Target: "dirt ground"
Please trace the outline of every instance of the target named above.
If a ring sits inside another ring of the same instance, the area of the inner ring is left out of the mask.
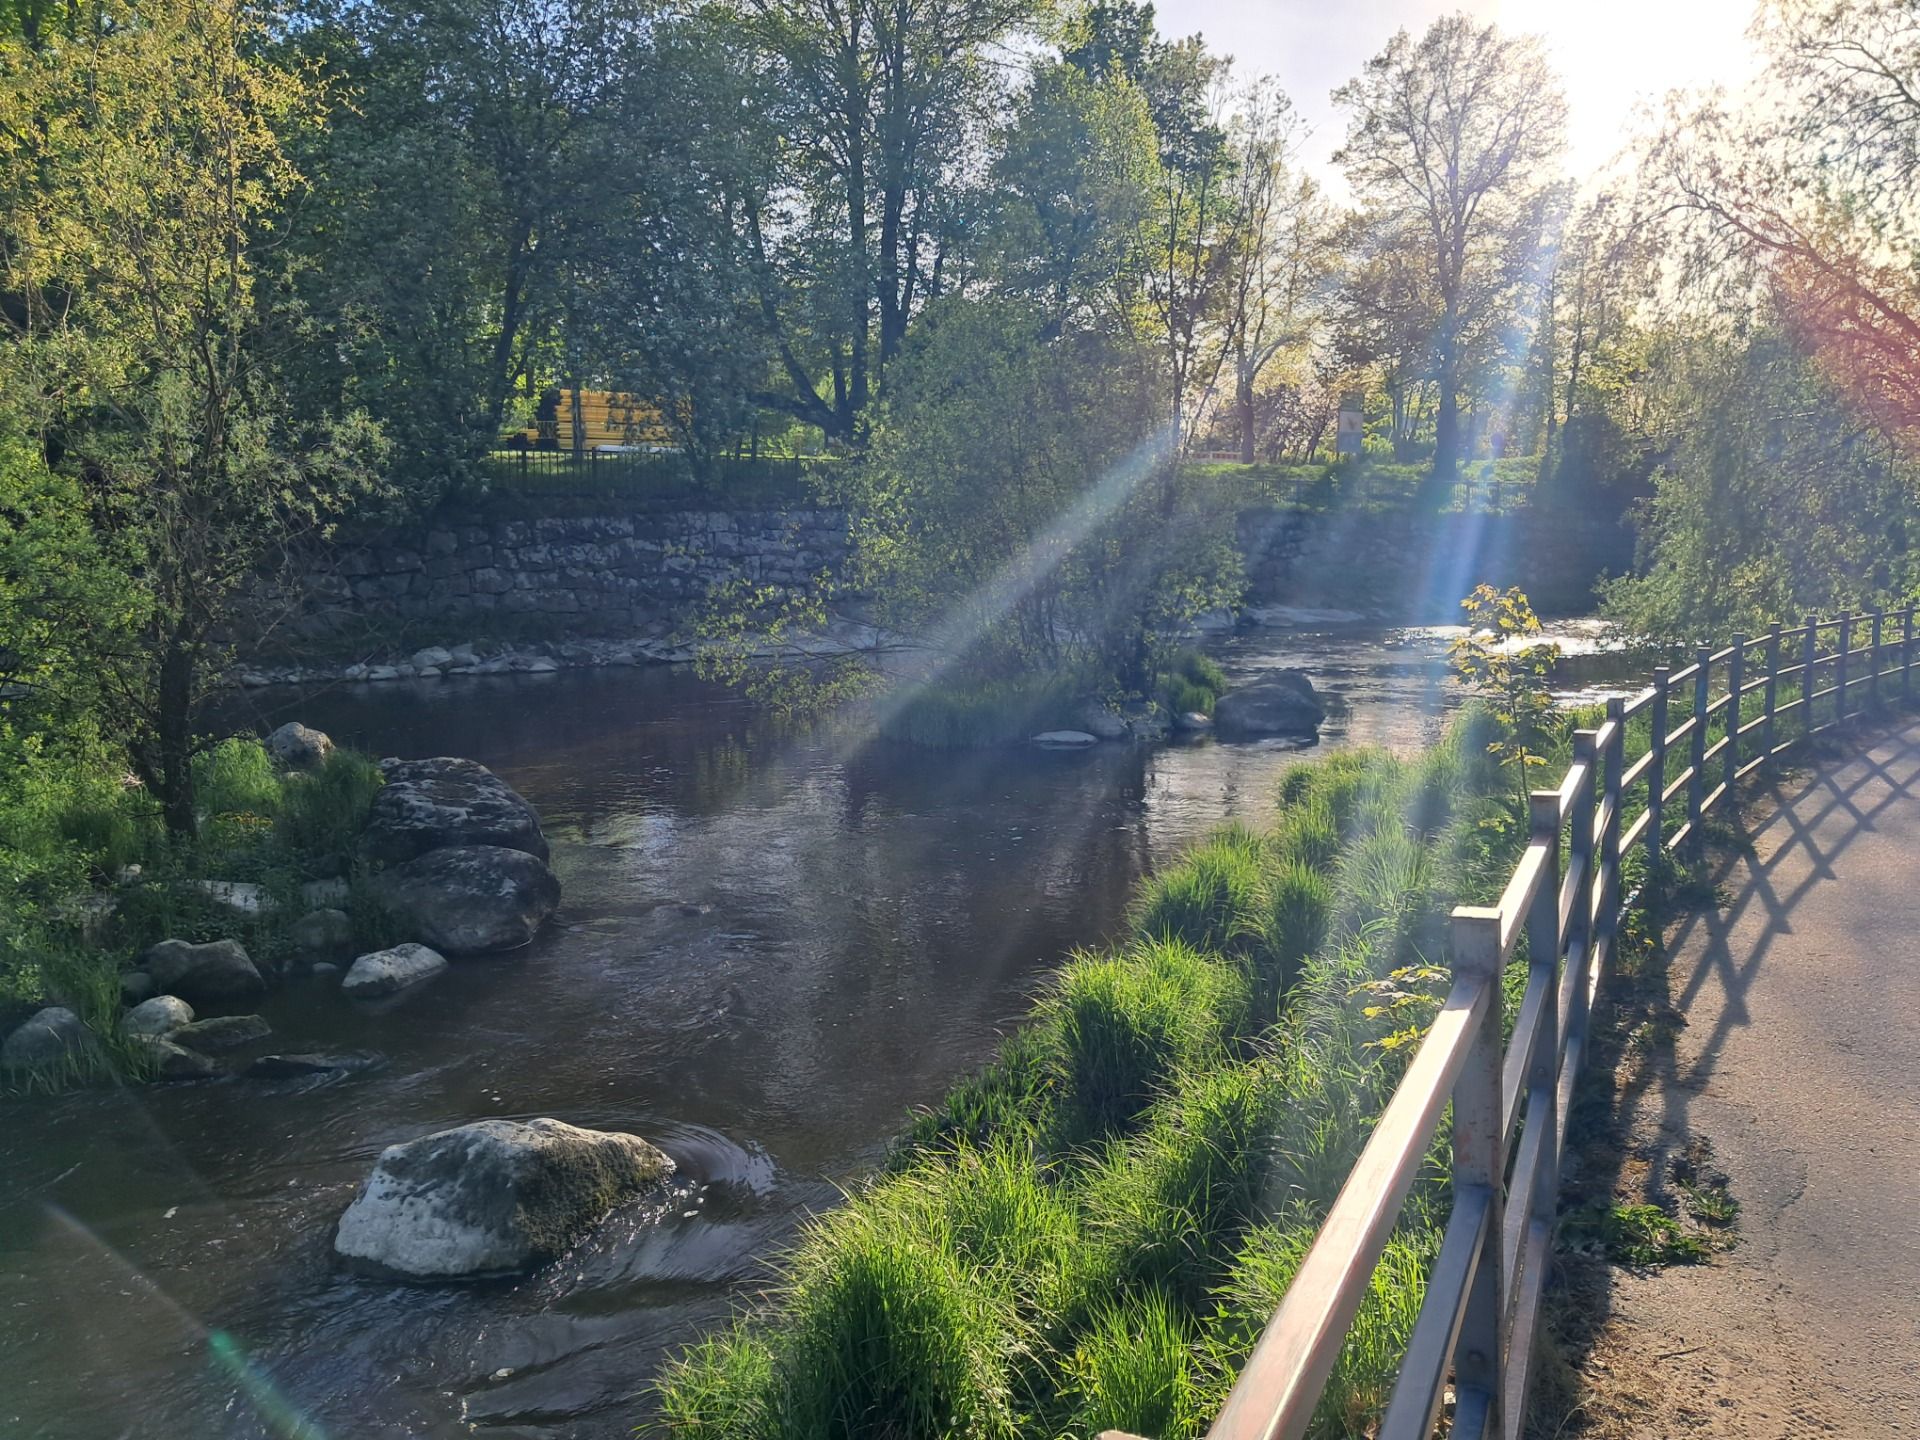
[[[1572,1124],[1582,1139],[1571,1160],[1570,1203],[1656,1204],[1713,1249],[1704,1263],[1636,1269],[1581,1251],[1576,1225],[1548,1317],[1556,1351],[1543,1364],[1529,1433],[1536,1437],[1789,1440],[1812,1436],[1920,1440],[1920,725],[1910,725],[1762,791],[1748,813],[1751,847],[1720,853],[1710,869],[1715,892],[1666,927],[1664,955],[1623,974]],[[1721,1184],[1740,1208],[1729,1224],[1702,1220],[1696,1196]]]

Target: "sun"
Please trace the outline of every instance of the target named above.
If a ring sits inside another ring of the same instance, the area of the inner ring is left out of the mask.
[[[1603,5],[1554,0],[1501,0],[1481,11],[1508,31],[1542,35],[1566,86],[1569,104],[1567,164],[1571,174],[1582,179],[1601,169],[1630,137],[1638,108],[1656,106],[1669,91],[1722,85],[1736,90],[1754,74],[1755,54],[1746,32],[1756,9],[1754,0],[1611,0]]]

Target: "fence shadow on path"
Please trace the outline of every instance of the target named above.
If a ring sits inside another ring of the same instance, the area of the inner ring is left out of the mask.
[[[1743,797],[1743,828],[1736,841],[1710,852],[1707,882],[1712,891],[1665,925],[1663,955],[1637,976],[1619,976],[1609,989],[1595,1037],[1597,1050],[1576,1104],[1569,1144],[1580,1156],[1565,1203],[1654,1204],[1673,1212],[1675,1171],[1698,1158],[1691,1103],[1713,1079],[1731,1036],[1751,1023],[1748,996],[1782,936],[1793,934],[1795,909],[1822,884],[1846,883],[1846,852],[1897,805],[1920,805],[1920,722],[1905,719],[1878,733],[1865,727],[1821,747],[1801,768],[1753,783]],[[1562,1255],[1552,1326],[1562,1362],[1580,1368],[1612,1315],[1613,1269],[1597,1256]],[[1579,1435],[1580,1399],[1563,1385],[1546,1387],[1529,1417],[1529,1436]],[[1688,1034],[1684,1049],[1675,1042],[1683,1026]]]

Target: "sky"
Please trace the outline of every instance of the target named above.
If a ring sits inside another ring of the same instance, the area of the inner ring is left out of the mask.
[[[1344,135],[1344,118],[1330,102],[1329,92],[1357,72],[1400,27],[1417,34],[1440,15],[1460,9],[1509,31],[1540,34],[1565,82],[1569,101],[1568,170],[1583,180],[1613,157],[1631,131],[1636,106],[1676,89],[1724,83],[1735,89],[1751,75],[1755,61],[1745,36],[1755,0],[1156,0],[1157,28],[1168,37],[1202,33],[1213,50],[1234,55],[1239,73],[1276,76],[1313,132],[1303,146],[1302,159],[1313,171],[1331,180],[1331,157]]]

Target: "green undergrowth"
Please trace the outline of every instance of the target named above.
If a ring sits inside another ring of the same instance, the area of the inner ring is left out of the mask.
[[[1279,1300],[1438,1004],[1446,979],[1446,914],[1455,902],[1489,899],[1524,843],[1524,820],[1487,751],[1492,722],[1469,711],[1430,754],[1410,761],[1371,751],[1342,753],[1289,773],[1268,826],[1228,828],[1142,887],[1126,941],[1069,959],[987,1069],[961,1082],[899,1139],[883,1172],[802,1234],[765,1303],[681,1355],[659,1383],[657,1425],[678,1436],[799,1437],[1088,1436],[1112,1428],[1169,1440],[1201,1434]],[[1447,1203],[1444,1141],[1424,1171],[1335,1372],[1312,1433],[1324,1437],[1363,1433],[1383,1402],[1422,1295]]]
[[[277,772],[257,738],[229,739],[206,752],[195,765],[199,834],[189,839],[168,836],[151,799],[105,746],[72,739],[11,770],[0,792],[0,1030],[46,1004],[73,1008],[93,1033],[95,1044],[54,1071],[6,1076],[14,1088],[53,1089],[108,1073],[137,1071],[139,1053],[119,1034],[120,974],[143,950],[162,939],[238,939],[257,962],[269,967],[290,952],[289,928],[306,909],[299,888],[313,878],[344,878],[357,939],[376,942],[391,933],[391,922],[354,868],[351,851],[383,779],[376,764],[363,754],[337,749],[313,772]],[[264,914],[241,914],[198,887],[211,880],[258,884],[273,904]]]

